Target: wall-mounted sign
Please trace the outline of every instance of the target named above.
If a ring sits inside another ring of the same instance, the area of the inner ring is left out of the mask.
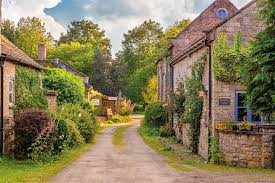
[[[115,101],[117,100],[117,97],[109,97],[108,100]]]
[[[98,99],[92,99],[92,102],[94,106],[99,106],[100,104],[100,100]]]
[[[227,98],[220,98],[219,101],[219,105],[221,105],[226,106],[231,104],[231,100]]]

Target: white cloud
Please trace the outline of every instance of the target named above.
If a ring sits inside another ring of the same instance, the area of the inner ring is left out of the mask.
[[[9,19],[15,21],[16,23],[18,22],[20,18],[25,17],[34,17],[32,16],[39,17],[45,24],[45,28],[46,26],[47,31],[51,32],[55,39],[60,37],[60,33],[65,32],[65,28],[55,21],[53,17],[50,16],[45,14],[44,11],[45,8],[50,8],[55,7],[59,2],[60,4],[61,0],[4,0],[3,7],[3,18]]]

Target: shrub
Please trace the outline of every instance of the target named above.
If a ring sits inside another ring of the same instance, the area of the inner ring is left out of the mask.
[[[29,149],[30,153],[28,155],[34,162],[39,163],[49,163],[53,161],[55,156],[59,154],[61,151],[60,152],[59,148],[55,148],[54,144],[58,141],[58,137],[56,129],[47,129],[46,131],[38,135],[38,136]]]
[[[47,128],[48,128],[53,126],[53,122],[49,115],[45,111],[34,109],[30,109],[20,114],[20,115],[15,121],[15,137],[16,149],[15,153],[16,157],[22,159],[26,158],[29,152],[28,148],[31,147],[32,144],[40,133]]]
[[[81,105],[77,104],[65,104],[61,106],[60,105],[57,111],[61,115],[66,119],[68,119],[74,122],[76,125],[81,134],[85,141],[85,142],[89,142],[93,137],[95,134],[97,130],[97,126],[96,122],[86,110],[82,109]]]
[[[118,123],[125,123],[130,121],[133,119],[131,117],[127,116],[113,115],[115,116],[111,116],[113,117],[109,120],[108,121],[107,123],[111,124]]]
[[[123,116],[129,116],[133,111],[135,106],[136,105],[132,104],[131,100],[124,100],[122,104],[119,109],[119,114]]]
[[[17,66],[16,68],[15,81],[16,79],[15,86],[15,99],[16,97],[14,112],[16,117],[22,112],[27,109],[35,108],[38,109],[46,109],[48,108],[48,104],[46,98],[46,90],[42,88],[41,87],[41,79],[38,72],[35,71],[31,69],[20,66]]]
[[[49,69],[45,72],[45,76],[43,80],[43,84],[47,89],[57,91],[59,95],[58,96],[58,100],[59,104],[68,103],[80,103],[82,102],[85,95],[85,88],[83,83],[80,77],[74,75],[61,69]]]
[[[159,133],[160,137],[166,137],[164,138],[174,137],[175,135],[175,133],[174,129],[170,127],[168,123],[166,124],[160,128]]]
[[[134,111],[137,112],[143,112],[145,110],[144,105],[140,105],[139,104],[135,105]]]
[[[93,106],[92,102],[89,101],[85,99],[86,100],[83,100],[81,104],[80,104],[83,109],[87,111],[90,115],[93,121],[97,120],[96,119],[95,111],[95,107]]]
[[[216,164],[220,164],[224,162],[224,158],[220,151],[219,150],[219,144],[216,138],[215,137],[211,137],[210,146],[210,151],[209,149],[210,157],[210,163]]]
[[[57,113],[52,113],[53,118],[55,122],[59,136],[59,140],[56,143],[58,147],[62,147],[62,149],[74,147],[84,143],[84,140],[79,131],[75,123],[69,119],[66,119],[61,115]]]
[[[145,110],[145,118],[144,123],[146,126],[153,127],[160,127],[165,124],[165,123],[167,119],[167,112],[166,108],[162,102],[156,102],[148,105]]]

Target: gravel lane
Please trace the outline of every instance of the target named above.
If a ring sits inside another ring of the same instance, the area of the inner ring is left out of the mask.
[[[112,143],[113,132],[114,134],[116,127],[112,127],[106,128],[98,139],[96,144],[79,159],[70,166],[66,168],[50,180],[51,183],[202,183],[200,182],[212,183],[229,182],[227,183],[236,182],[248,183],[255,182],[275,182],[271,180],[256,180],[261,178],[262,174],[217,173],[202,171],[187,173],[175,170],[165,163],[164,162],[165,158],[156,153],[146,145],[138,134],[138,127],[140,122],[140,118],[135,118],[131,124],[133,125],[125,131],[125,145],[123,152],[119,151]]]

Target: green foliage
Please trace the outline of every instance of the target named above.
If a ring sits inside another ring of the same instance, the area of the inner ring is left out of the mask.
[[[185,109],[185,105],[184,107],[185,101],[185,95],[184,82],[179,82],[178,86],[177,91],[172,93],[171,95],[172,103],[171,101],[172,105],[172,109],[171,109],[173,113],[175,113],[179,116],[181,116],[183,113]]]
[[[185,100],[184,105],[185,109],[183,114],[181,118],[181,122],[184,123],[189,123],[190,125],[190,134],[191,148],[193,153],[197,153],[198,149],[197,149],[199,141],[200,127],[200,123],[203,107],[203,99],[198,95],[200,91],[204,91],[204,85],[201,83],[204,69],[205,62],[207,59],[205,54],[204,56],[195,62],[192,66],[192,73],[190,77],[185,79],[185,93],[184,91]]]
[[[14,29],[14,35],[14,39],[10,39],[13,37],[8,36],[9,39],[18,47],[30,56],[31,58],[36,59],[38,58],[38,45],[41,44],[45,44],[48,48],[52,46],[54,42],[52,35],[48,32],[46,32],[45,24],[38,18],[36,17],[29,17],[25,18],[21,18]],[[13,29],[13,22],[11,22],[11,26],[10,27],[12,31]],[[6,36],[9,30],[9,28],[5,33]],[[9,26],[5,27],[8,28]]]
[[[134,102],[142,104],[144,103],[144,101],[142,93],[143,92],[150,77],[154,75],[156,71],[153,65],[149,65],[151,66],[148,66],[136,71],[129,79],[128,82],[126,94],[128,98],[132,99],[133,101]]]
[[[82,109],[81,105],[77,104],[72,104],[66,103],[68,104],[64,104],[58,107],[57,111],[63,118],[68,119],[74,122],[75,123],[83,138],[84,138],[85,142],[89,142],[93,138],[96,133],[98,128],[95,120],[91,116],[85,109]]]
[[[146,87],[144,90],[143,95],[143,97],[145,104],[149,104],[152,103],[157,102],[158,98],[158,83],[157,76],[155,75],[150,78]]]
[[[61,147],[65,149],[70,148],[76,147],[84,143],[84,140],[79,131],[78,128],[74,122],[69,119],[63,117],[62,114],[56,112],[51,114],[55,122],[56,127],[58,131],[58,134],[60,134],[59,143]]]
[[[16,97],[15,104],[14,113],[16,117],[22,112],[27,109],[33,108],[40,109],[46,109],[48,108],[48,104],[46,98],[46,90],[43,89],[41,85],[41,77],[39,72],[32,69],[31,69],[17,65],[16,67],[15,80],[15,99]]]
[[[159,132],[159,136],[162,137],[168,138],[171,137],[175,137],[175,131],[168,123],[166,124],[165,125],[160,127]]]
[[[211,137],[209,153],[210,157],[210,163],[216,164],[220,164],[224,163],[224,158],[220,151],[219,150],[219,144],[216,138],[215,137]]]
[[[53,122],[49,115],[45,112],[41,110],[30,109],[21,113],[19,117],[15,119],[15,140],[16,148],[15,155],[16,157],[21,159],[25,159],[30,151],[29,152],[29,148],[38,135],[44,130],[48,128],[52,127],[53,123],[51,122]]]
[[[275,60],[275,39],[274,6],[274,0],[261,0],[259,1],[261,16],[266,24],[266,28],[259,33],[256,38],[252,44],[252,48],[250,58],[243,68],[242,73],[243,78],[244,82],[247,87],[247,100],[249,105],[256,113],[261,115],[266,118],[265,121],[270,123],[272,120],[272,113],[274,116],[275,110]]]
[[[68,27],[67,33],[62,35],[61,34],[60,41],[59,39],[58,44],[74,42],[78,42],[81,44],[90,44],[95,46],[96,45],[102,48],[106,51],[110,49],[110,41],[109,39],[105,37],[105,33],[104,31],[100,29],[98,25],[89,20],[82,20],[78,21],[73,21]]]
[[[1,30],[1,34],[7,38],[7,39],[13,43],[15,42],[15,29],[16,31],[15,23],[12,21],[8,19],[4,19],[2,23]]]
[[[77,42],[70,42],[68,43],[59,45],[48,50],[48,58],[53,59],[57,58],[67,63],[72,66],[81,71],[85,71],[85,67],[88,65],[93,63],[93,45],[89,44],[81,44]]]
[[[145,112],[144,124],[149,127],[160,127],[166,123],[167,119],[167,110],[164,104],[165,103],[159,102],[155,102],[150,104],[146,107]]]
[[[50,163],[54,161],[54,158],[59,154],[55,154],[55,150],[54,145],[58,138],[53,129],[47,129],[45,133],[42,133],[38,135],[38,136],[32,144],[30,148],[29,149],[30,152],[28,156],[35,162],[38,163]]]
[[[43,79],[43,86],[50,90],[57,91],[58,93],[58,102],[59,104],[68,103],[80,103],[82,102],[85,95],[85,87],[80,77],[78,77],[72,74],[61,69],[48,69],[45,73],[45,75]]]
[[[223,82],[230,83],[241,82],[240,74],[240,70],[245,62],[247,62],[248,58],[248,52],[249,54],[248,48],[245,48],[241,46],[241,36],[239,32],[235,37],[234,46],[230,46],[226,33],[220,32],[218,35],[218,40],[215,46],[214,45],[213,56],[213,67],[214,77],[218,80]]]
[[[108,124],[125,123],[129,122],[133,119],[129,116],[123,116],[119,115],[115,115],[113,116],[112,116],[110,120],[107,121]]]

